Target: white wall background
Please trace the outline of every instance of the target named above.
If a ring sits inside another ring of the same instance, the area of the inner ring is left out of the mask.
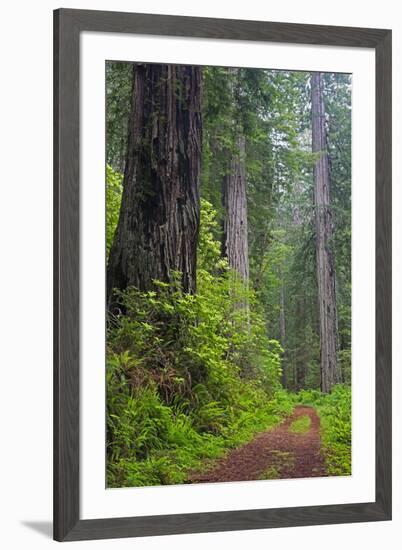
[[[57,0],[21,1],[2,5],[0,85],[1,173],[0,224],[1,251],[0,350],[1,363],[0,404],[0,540],[3,547],[11,550],[19,548],[44,549],[57,544],[51,540],[52,480],[52,219],[52,10],[59,7],[112,10],[324,24],[392,28],[394,32],[394,149],[394,468],[394,521],[385,523],[314,527],[107,541],[75,542],[76,547],[106,548],[169,549],[234,548],[327,549],[350,548],[357,544],[367,550],[399,547],[397,540],[402,538],[402,485],[401,480],[402,435],[401,374],[402,294],[400,281],[402,276],[402,196],[401,187],[402,171],[398,153],[402,146],[400,93],[402,88],[402,20],[398,12],[398,3],[393,0],[339,0],[332,2],[317,0],[283,0],[279,2],[212,0],[191,3],[184,0],[132,0],[87,0],[65,1],[60,5]]]

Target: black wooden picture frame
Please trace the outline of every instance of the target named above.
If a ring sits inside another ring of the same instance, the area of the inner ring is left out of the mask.
[[[391,285],[391,30],[236,20],[63,9],[54,11],[54,539],[61,541],[208,532],[390,520],[391,515]],[[79,309],[80,305],[79,248],[80,229],[79,208],[79,136],[80,124],[79,101],[79,49],[80,35],[83,31],[244,40],[375,49],[376,67],[375,97],[376,101],[376,365],[376,501],[347,504],[133,517],[108,518],[80,520],[79,401]]]

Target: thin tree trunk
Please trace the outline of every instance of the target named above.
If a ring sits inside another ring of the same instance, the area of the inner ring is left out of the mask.
[[[285,387],[287,383],[285,367],[284,363],[286,351],[285,352],[286,340],[286,329],[285,306],[285,302],[284,287],[281,283],[280,294],[280,314],[279,318],[280,338],[280,342],[283,349],[282,364],[282,372],[281,376],[282,386]]]
[[[307,358],[305,336],[306,303],[306,297],[304,295],[297,297],[295,316],[298,321],[298,331],[300,335],[296,351],[295,364],[295,373],[296,391],[299,391],[305,388],[305,382],[307,370]]]
[[[341,378],[337,360],[337,316],[335,286],[335,268],[332,248],[333,232],[330,197],[330,183],[328,153],[326,143],[325,113],[322,86],[322,78],[320,73],[312,73],[311,81],[312,99],[312,149],[314,153],[320,153],[319,158],[316,162],[314,169],[314,177],[315,185],[314,189],[316,240],[316,267],[318,290],[321,361],[321,390],[326,393],[330,391],[333,385],[340,382]]]
[[[228,170],[223,179],[222,195],[224,210],[223,243],[223,254],[228,260],[229,266],[240,276],[241,280],[247,283],[249,276],[248,243],[247,232],[248,232],[247,219],[246,179],[245,166],[245,139],[243,135],[239,134],[236,141],[236,150],[232,155],[229,162]]]
[[[107,278],[108,301],[110,305],[113,288],[123,289],[132,285],[143,291],[151,289],[155,279],[167,282],[173,281],[173,271],[180,271],[184,291],[194,293],[196,285],[196,254],[200,212],[199,195],[202,131],[201,122],[201,71],[200,67],[152,64],[138,64],[133,66],[133,84],[126,165],[124,174],[122,203],[118,225],[110,255]]]

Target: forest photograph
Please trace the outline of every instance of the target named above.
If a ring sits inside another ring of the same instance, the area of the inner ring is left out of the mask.
[[[352,78],[350,74],[247,68],[107,61],[105,65],[106,125],[106,373],[106,487],[113,488],[341,476],[351,476],[351,150]]]

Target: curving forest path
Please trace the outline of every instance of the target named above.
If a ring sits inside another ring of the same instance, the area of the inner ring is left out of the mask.
[[[210,482],[243,481],[263,479],[303,478],[316,477],[323,477],[327,475],[324,460],[321,454],[320,428],[320,421],[315,409],[307,406],[297,406],[292,415],[288,417],[277,427],[268,431],[260,433],[252,440],[246,444],[229,452],[226,456],[216,462],[212,468],[206,472],[192,474],[189,480],[191,483]]]

